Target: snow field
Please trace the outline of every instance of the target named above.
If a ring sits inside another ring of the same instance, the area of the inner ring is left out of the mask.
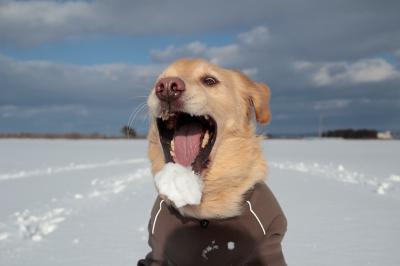
[[[57,140],[0,140],[0,265],[49,265],[133,265],[147,253],[147,225],[151,208],[156,195],[154,184],[146,157],[146,142],[133,140],[128,141],[114,140],[79,141]],[[288,218],[289,229],[284,241],[284,250],[288,263],[293,265],[399,265],[400,256],[396,249],[400,243],[400,195],[400,167],[398,160],[400,153],[400,141],[292,140],[270,140],[263,143],[269,166],[269,176],[267,181],[281,204]],[[204,250],[204,257],[210,248],[216,248],[219,244],[211,243]],[[234,249],[236,243],[230,243],[228,248]]]

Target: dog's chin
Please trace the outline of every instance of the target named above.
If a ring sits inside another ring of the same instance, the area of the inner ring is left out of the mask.
[[[179,111],[177,112],[162,112],[160,116],[156,118],[157,126],[161,145],[164,153],[165,163],[171,162],[180,164],[186,167],[191,167],[194,172],[200,175],[207,169],[210,159],[210,155],[215,143],[217,135],[217,124],[212,116],[208,115],[194,115]]]

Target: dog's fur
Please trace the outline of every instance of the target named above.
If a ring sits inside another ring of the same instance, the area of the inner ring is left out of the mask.
[[[207,168],[202,173],[204,186],[201,204],[182,207],[180,211],[185,215],[197,218],[223,218],[232,217],[240,214],[244,194],[258,182],[262,181],[266,177],[267,166],[263,156],[260,143],[261,137],[256,136],[254,123],[252,118],[255,110],[256,120],[260,123],[267,123],[270,119],[269,101],[270,91],[266,85],[254,82],[240,72],[219,67],[201,59],[182,59],[174,63],[163,72],[158,79],[174,76],[183,80],[186,86],[186,90],[182,96],[182,101],[184,102],[183,111],[196,115],[211,115],[218,125],[217,139],[210,155],[210,162]],[[149,145],[148,154],[152,164],[152,171],[155,175],[165,164],[164,157],[155,120],[160,114],[160,103],[153,88],[148,99],[148,105],[153,118],[148,135]],[[206,87],[201,82],[201,78],[208,74],[215,76],[220,82],[212,87]]]

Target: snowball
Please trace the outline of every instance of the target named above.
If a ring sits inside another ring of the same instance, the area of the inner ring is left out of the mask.
[[[203,185],[201,177],[197,175],[189,168],[187,168],[179,164],[167,163],[155,176],[155,182],[157,187],[160,194],[165,196],[175,204],[175,206],[179,208],[188,204],[193,205],[198,205],[201,201]]]

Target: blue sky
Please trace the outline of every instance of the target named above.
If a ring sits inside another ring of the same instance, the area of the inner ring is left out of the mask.
[[[240,69],[254,79],[268,84],[272,91],[271,105],[273,116],[272,122],[260,130],[272,133],[316,133],[321,120],[323,129],[350,127],[400,131],[400,19],[398,15],[400,4],[396,1],[322,1],[310,0],[300,1],[229,1],[111,1],[20,1],[0,0],[0,132],[59,132],[72,131],[92,133],[118,134],[121,127],[127,123],[132,111],[143,103],[157,76],[168,64],[181,57],[203,57],[224,67]],[[147,130],[147,113],[144,107],[134,119],[134,125],[141,133]]]

